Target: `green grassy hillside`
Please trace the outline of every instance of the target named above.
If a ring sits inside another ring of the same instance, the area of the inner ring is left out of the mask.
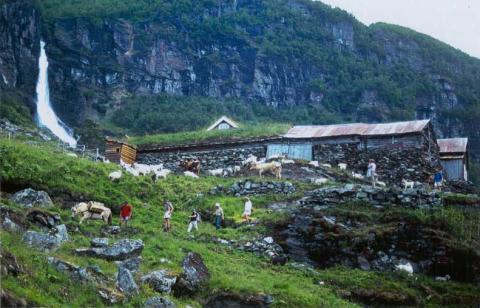
[[[472,303],[479,299],[480,289],[472,285],[449,282],[438,282],[430,278],[419,275],[412,277],[398,273],[369,272],[339,267],[314,271],[288,264],[284,266],[273,266],[267,258],[229,248],[213,241],[214,237],[243,241],[271,233],[269,226],[271,222],[286,219],[281,215],[274,215],[264,207],[271,202],[300,198],[305,190],[312,189],[308,184],[295,183],[298,191],[292,196],[272,195],[259,195],[252,198],[255,207],[254,218],[265,222],[254,227],[247,226],[231,227],[216,231],[208,220],[200,224],[200,232],[192,237],[185,232],[191,208],[209,211],[215,202],[220,202],[225,210],[226,217],[239,223],[244,201],[239,197],[219,195],[213,196],[207,193],[215,185],[230,185],[234,179],[205,177],[194,179],[178,176],[172,176],[155,183],[148,177],[134,177],[126,174],[115,184],[108,179],[108,173],[119,168],[115,165],[92,162],[84,159],[70,157],[47,145],[28,145],[18,141],[0,139],[0,176],[2,180],[2,191],[14,191],[26,186],[46,190],[53,198],[55,206],[51,211],[59,214],[69,229],[71,240],[52,255],[82,266],[97,264],[107,276],[113,277],[116,271],[115,263],[92,258],[76,256],[72,252],[74,248],[88,247],[91,237],[100,236],[101,221],[89,221],[81,225],[71,217],[67,202],[82,198],[104,202],[115,210],[122,201],[127,200],[134,205],[134,213],[130,226],[122,234],[111,237],[111,242],[125,237],[142,239],[146,245],[142,254],[141,275],[163,267],[175,274],[181,272],[180,263],[187,251],[194,251],[201,254],[212,276],[207,288],[193,297],[180,298],[170,297],[180,308],[188,304],[198,308],[207,296],[223,291],[244,294],[271,294],[274,299],[273,307],[355,307],[356,293],[371,294],[388,301],[405,300],[422,305],[436,306],[441,304]],[[2,277],[2,288],[39,306],[54,307],[70,307],[103,306],[102,302],[95,289],[90,285],[80,285],[47,265],[46,254],[27,248],[22,242],[19,235],[0,230],[2,248],[16,255],[26,272],[17,277],[9,276]],[[469,218],[459,210],[452,209],[435,218],[420,210],[406,210],[405,215],[416,215],[425,219],[440,219],[446,223],[459,223],[461,216],[465,225]],[[166,198],[171,200],[176,208],[173,217],[173,230],[170,234],[162,231],[163,202]],[[140,293],[122,306],[135,307],[141,306],[145,299],[156,294],[151,288],[142,284]],[[354,209],[351,205],[337,209],[370,215],[369,209],[361,207]],[[19,213],[24,211],[6,199],[2,193],[1,203]],[[458,236],[467,238],[473,236],[457,232]],[[169,263],[160,263],[160,258],[168,259]],[[119,224],[115,215],[113,223]]]
[[[285,134],[292,125],[287,124],[243,124],[237,129],[205,131],[205,129],[191,132],[182,132],[166,134],[162,134],[139,136],[135,136],[128,139],[130,143],[141,146],[166,145],[186,144],[195,143],[238,140],[254,138],[276,137]]]

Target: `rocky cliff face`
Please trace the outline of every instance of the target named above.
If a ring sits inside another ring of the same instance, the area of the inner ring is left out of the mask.
[[[276,107],[280,111],[286,106],[313,106],[320,113],[329,112],[347,120],[362,121],[384,121],[393,119],[434,118],[439,137],[467,135],[478,140],[478,124],[462,120],[463,114],[479,107],[473,90],[480,82],[480,62],[410,30],[392,28],[384,25],[364,26],[348,15],[317,3],[301,0],[277,1],[241,0],[195,4],[190,10],[155,8],[147,18],[124,14],[120,17],[103,13],[94,18],[73,13],[58,17],[43,7],[43,14],[48,16],[42,24],[50,66],[50,89],[54,108],[66,123],[79,127],[88,119],[100,121],[116,109],[122,108],[123,97],[160,94],[209,96],[220,99],[237,98],[249,103],[260,103]],[[37,10],[26,2],[16,1],[2,5],[1,33],[2,49],[0,56],[1,88],[21,88],[27,93],[33,93],[40,27]],[[447,48],[445,52],[435,51]]]
[[[38,72],[38,59],[40,35],[40,25],[38,11],[33,7],[29,1],[17,1],[13,2],[8,2],[0,6],[0,94],[1,96],[9,92],[25,93],[25,100],[33,111],[33,96],[35,92],[35,85]]]

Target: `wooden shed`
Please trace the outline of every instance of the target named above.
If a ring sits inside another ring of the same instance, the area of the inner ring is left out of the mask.
[[[439,150],[440,158],[440,162],[443,168],[446,180],[468,180],[468,176],[467,172],[468,166],[468,138],[450,138],[448,139],[438,139]]]
[[[136,154],[137,150],[135,146],[126,143],[112,138],[107,137],[106,140],[105,158],[112,162],[120,164],[120,160],[128,164],[133,164],[136,159]]]

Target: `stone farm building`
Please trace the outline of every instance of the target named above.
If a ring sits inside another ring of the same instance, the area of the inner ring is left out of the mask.
[[[340,163],[346,163],[349,169],[364,174],[369,159],[375,159],[377,166],[377,172],[381,181],[400,183],[402,178],[426,182],[434,171],[439,165],[439,156],[438,147],[434,131],[430,120],[413,121],[373,124],[358,123],[331,125],[297,126],[292,127],[280,142],[270,143],[267,149],[267,157],[282,154],[294,159],[317,160],[322,163],[329,163],[333,165]]]
[[[271,157],[277,155],[284,155],[290,159],[311,160],[317,160],[321,163],[329,163],[333,165],[346,162],[348,170],[365,174],[369,159],[375,159],[380,181],[400,184],[403,178],[417,181],[426,182],[434,172],[436,168],[440,167],[439,148],[433,128],[430,120],[411,121],[376,124],[355,123],[351,124],[304,126],[294,126],[285,135],[260,139],[228,140],[205,143],[197,143],[169,146],[157,146],[153,145],[145,146],[138,151],[140,162],[153,164],[162,162],[168,169],[179,170],[178,162],[182,159],[197,158],[202,162],[202,170],[207,170],[230,167],[241,164],[250,154],[260,157]]]
[[[440,161],[444,171],[445,177],[448,180],[463,180],[467,181],[468,179],[467,168],[468,170],[468,138],[451,138],[447,139],[439,139],[438,141],[440,156]]]

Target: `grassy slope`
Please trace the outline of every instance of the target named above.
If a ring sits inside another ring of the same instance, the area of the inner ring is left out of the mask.
[[[220,130],[213,130],[211,131],[201,130],[190,132],[184,132],[152,135],[138,136],[132,137],[128,140],[133,144],[140,145],[152,144],[159,145],[172,145],[186,143],[195,143],[208,141],[233,140],[237,139],[269,137],[282,135],[292,126],[288,124],[275,124],[267,124],[251,125],[238,128],[240,129]]]
[[[126,199],[134,204],[134,216],[131,227],[139,232],[129,237],[142,239],[145,243],[141,272],[145,273],[155,269],[166,268],[174,272],[180,272],[180,263],[186,251],[195,251],[201,254],[212,274],[209,286],[199,294],[197,298],[206,298],[218,289],[241,293],[265,293],[273,295],[276,307],[287,307],[354,306],[339,297],[340,291],[362,288],[386,292],[398,292],[412,296],[421,301],[425,296],[416,279],[400,275],[393,275],[340,268],[334,268],[316,273],[290,267],[275,267],[267,260],[252,254],[229,250],[224,246],[211,242],[212,236],[234,239],[250,238],[264,232],[264,228],[253,229],[245,227],[235,229],[227,228],[218,232],[207,222],[202,223],[200,234],[190,238],[186,233],[188,211],[192,208],[210,208],[214,201],[222,202],[227,216],[239,221],[242,208],[242,199],[234,197],[205,195],[198,198],[197,193],[205,193],[213,186],[219,184],[228,185],[232,180],[213,178],[192,179],[174,176],[155,184],[146,178],[123,177],[119,183],[111,183],[106,175],[118,167],[69,157],[61,153],[54,153],[52,148],[34,147],[15,142],[0,139],[0,175],[6,183],[19,183],[26,186],[46,189],[51,192],[71,192],[114,206]],[[43,306],[55,307],[66,306],[100,306],[101,302],[94,289],[88,286],[79,287],[65,276],[46,266],[44,254],[25,247],[17,236],[0,231],[3,247],[17,255],[21,262],[25,264],[27,273],[17,279],[10,277],[2,278],[2,286]],[[59,203],[53,211],[58,212],[67,225],[80,228],[78,232],[71,232],[71,242],[63,245],[54,255],[80,265],[97,264],[111,277],[116,271],[116,264],[96,259],[71,255],[72,248],[89,246],[90,236],[99,236],[102,223],[95,221],[80,225],[69,217],[69,211],[60,209]],[[437,291],[448,286],[451,298],[474,298],[479,289],[468,285],[450,283],[441,285],[421,276],[421,282]],[[161,231],[162,201],[166,198],[172,200],[177,209],[173,217],[174,232],[167,234]],[[252,198],[256,209],[254,217],[271,217],[263,206],[272,201],[286,199],[282,196],[266,195]],[[142,286],[141,294],[131,299],[128,306],[137,306],[154,293],[148,286]],[[188,303],[198,307],[196,299],[173,299],[181,306]],[[425,300],[424,303],[441,304],[443,297]],[[158,261],[162,257],[172,261],[164,265]],[[316,284],[318,280],[326,281],[324,286]],[[119,223],[115,216],[114,224]]]

